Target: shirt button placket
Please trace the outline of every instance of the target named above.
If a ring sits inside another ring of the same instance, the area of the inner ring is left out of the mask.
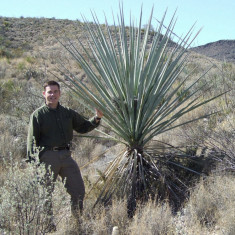
[[[56,118],[57,122],[60,132],[61,135],[63,139],[63,142],[66,143],[66,139],[65,134],[63,129],[62,120],[59,115],[59,112],[56,112]]]

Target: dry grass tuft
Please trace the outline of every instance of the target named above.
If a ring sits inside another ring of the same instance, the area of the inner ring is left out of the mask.
[[[60,226],[60,230],[56,235],[63,234],[67,234],[74,235],[81,234],[86,235],[90,234],[101,235],[111,235],[113,227],[117,226],[120,234],[126,234],[127,229],[129,222],[126,209],[126,201],[121,201],[113,200],[112,205],[105,207],[100,206],[96,208],[92,208],[92,202],[86,201],[84,210],[82,216],[78,216],[77,220],[71,217],[67,217],[67,218]]]
[[[192,191],[189,200],[184,209],[185,222],[187,227],[192,228],[198,226],[205,230],[209,232],[213,231],[216,234],[234,234],[235,230],[235,209],[235,182],[234,175],[212,175],[206,179],[201,181]]]
[[[145,206],[140,206],[137,211],[128,229],[128,234],[135,235],[147,235],[152,234],[156,235],[165,234],[174,234],[173,218],[170,207],[167,203],[157,203],[149,201]]]

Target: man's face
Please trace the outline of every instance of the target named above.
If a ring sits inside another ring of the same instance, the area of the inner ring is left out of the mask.
[[[60,91],[58,86],[56,85],[49,85],[49,87],[48,85],[43,93],[45,100],[46,104],[51,108],[56,108],[58,104],[60,96]]]

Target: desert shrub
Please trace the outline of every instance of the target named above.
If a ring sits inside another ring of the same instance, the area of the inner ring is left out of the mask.
[[[26,67],[26,63],[23,61],[24,62],[19,62],[17,66],[17,68],[19,71],[23,71]]]
[[[126,204],[127,204],[126,200],[113,200],[112,205],[110,206],[105,208],[101,207],[102,208],[101,213],[98,211],[96,212],[96,216],[94,220],[92,222],[92,227],[94,232],[101,235],[102,234],[111,234],[113,227],[117,226],[119,229],[119,234],[126,234],[126,231],[129,221],[126,209]],[[101,224],[100,221],[104,221]]]
[[[33,64],[37,61],[36,60],[34,57],[28,56],[24,59],[28,62],[28,63]]]
[[[191,145],[197,147],[195,154],[203,156],[205,160],[211,160],[215,163],[221,165],[215,170],[231,171],[235,171],[235,154],[234,156],[235,149],[234,140],[235,136],[235,132],[234,113],[224,114],[220,114],[214,115],[209,118],[207,118],[200,122],[189,125],[185,128],[178,131],[178,134],[181,140],[181,144]]]
[[[235,183],[234,175],[212,175],[205,180],[203,178],[200,183],[192,190],[189,200],[184,209],[185,220],[184,224],[189,230],[197,225],[207,232],[211,232],[213,231],[217,234],[234,234],[235,228],[235,210],[234,212],[235,204]]]
[[[41,71],[38,69],[32,66],[28,68],[24,71],[24,78],[28,80],[32,78],[36,79],[40,79],[45,78],[46,75],[45,74],[43,71]]]
[[[168,234],[174,234],[173,217],[170,207],[167,203],[158,203],[150,201],[145,205],[140,205],[128,229],[129,229],[129,233],[127,234],[140,235],[148,235],[155,234],[153,235]]]
[[[7,64],[6,60],[0,60],[0,79],[3,79],[6,75],[7,67],[6,62]],[[1,85],[0,88],[1,90]]]
[[[21,160],[26,157],[26,142],[27,136],[26,123],[18,118],[13,116],[5,115],[0,115],[0,165],[2,165],[4,157],[4,161],[9,163],[13,157],[15,161]],[[3,173],[5,172],[1,172],[1,174]]]
[[[21,165],[23,164],[12,163],[12,165],[8,166],[8,170],[5,176],[5,180],[3,185],[0,189],[0,230],[2,233],[13,234],[47,234],[52,218],[57,225],[67,212],[69,203],[68,197],[64,190],[63,183],[58,181],[55,184],[55,189],[53,195],[53,205],[54,215],[48,212],[48,203],[50,199],[49,186],[45,187],[45,167],[36,163],[29,164],[26,166]],[[52,180],[52,177],[48,180]]]
[[[217,125],[215,129],[211,132],[209,134],[206,140],[206,144],[217,151],[217,152],[221,152],[226,156],[223,158],[223,162],[220,158],[220,166],[218,170],[229,171],[235,171],[235,141],[234,143],[235,137],[235,130],[234,115],[227,115],[226,119],[222,122]]]
[[[1,47],[0,50],[0,58],[4,57],[8,58],[12,58],[13,57],[12,53],[9,49],[5,47]]]
[[[1,113],[8,114],[12,116],[16,116],[22,119],[26,118],[27,120],[29,119],[29,115],[38,107],[43,103],[42,89],[38,89],[38,84],[32,82],[28,82],[24,80],[18,81],[20,80],[14,79],[10,79],[5,81],[0,84],[1,88],[0,90],[1,102],[0,106],[1,108]]]
[[[78,162],[79,166],[82,166],[91,160],[91,156],[90,158],[91,153],[94,148],[95,144],[94,145],[94,140],[86,138],[78,137],[75,136],[75,139],[74,137],[72,145],[73,151],[73,158]]]
[[[93,202],[85,200],[85,205],[83,213],[79,220],[79,223],[77,223],[68,219],[69,223],[64,224],[61,229],[62,234],[80,234],[87,235],[91,234],[102,235],[107,235],[111,234],[114,227],[118,227],[119,235],[124,235],[128,233],[127,229],[130,221],[127,214],[126,209],[126,200],[117,200],[113,199],[112,204],[106,207],[101,206],[99,207],[93,208]]]
[[[12,99],[12,104],[14,108],[13,111],[17,113],[24,119],[28,121],[29,119],[29,117],[34,110],[39,107],[43,104],[44,99],[42,95],[42,89],[38,88],[39,85],[31,82],[22,81],[20,87],[20,91],[18,95],[18,99]]]
[[[10,162],[10,158],[12,157],[17,161],[23,159],[21,158],[26,158],[26,136],[23,135],[18,137],[11,136],[9,132],[7,132],[0,136],[0,164],[2,164],[3,158],[4,158],[6,162]]]
[[[127,201],[126,200],[122,200],[118,201],[119,200],[114,200],[111,207],[110,208],[109,213],[110,223],[109,228],[112,228],[116,226],[118,227],[120,233],[122,234],[126,234],[126,230],[128,225],[129,225],[129,221],[128,216],[126,209],[127,205]]]

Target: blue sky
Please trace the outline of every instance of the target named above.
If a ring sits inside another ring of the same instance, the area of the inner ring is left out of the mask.
[[[193,46],[203,45],[214,41],[230,39],[235,40],[235,0],[149,0],[122,0],[125,12],[126,22],[129,18],[130,12],[137,20],[139,16],[142,3],[143,5],[143,10],[144,20],[146,23],[151,11],[152,6],[154,5],[154,12],[153,17],[157,19],[161,19],[166,9],[168,9],[167,14],[166,25],[176,9],[177,23],[174,31],[177,35],[181,36],[186,34],[192,25],[196,22],[194,33],[201,28],[203,29],[196,39]],[[119,0],[0,0],[0,16],[15,17],[40,17],[62,19],[72,19],[70,20],[82,19],[81,14],[86,16],[90,20],[91,16],[90,10],[94,10],[102,23],[104,12],[107,17],[111,25],[112,23],[112,10],[115,16],[118,14],[119,8]],[[153,20],[153,24],[154,26],[157,20]]]

